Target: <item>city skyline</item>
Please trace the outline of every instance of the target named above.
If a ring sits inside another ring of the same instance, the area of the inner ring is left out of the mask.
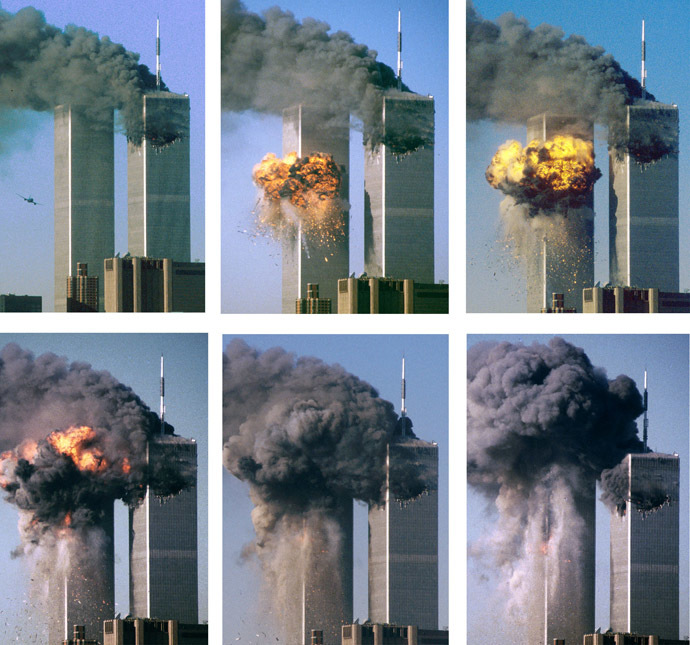
[[[680,483],[680,581],[679,598],[681,639],[688,633],[688,469],[687,412],[688,392],[688,336],[631,335],[561,335],[564,340],[584,349],[592,364],[605,370],[609,380],[622,373],[632,378],[641,393],[645,367],[648,372],[649,400],[649,448],[659,452],[680,455],[681,472]],[[482,642],[487,639],[502,637],[510,645],[525,645],[516,636],[516,625],[505,612],[496,612],[496,606],[509,598],[508,587],[500,587],[498,571],[483,561],[468,556],[466,585],[474,592],[468,596],[467,617],[468,642]],[[595,621],[593,629],[600,628],[603,633],[609,626],[609,539],[610,511],[599,499],[602,493],[598,483],[596,497]],[[468,549],[476,548],[482,537],[489,534],[496,522],[496,513],[479,492],[468,486],[467,507],[467,531]],[[521,335],[468,335],[468,349],[484,342],[537,343],[546,344],[554,336],[525,334]],[[642,415],[636,421],[640,440],[642,436]]]
[[[439,555],[438,560],[439,582],[439,626],[448,626],[448,476],[447,391],[446,387],[447,361],[447,338],[443,336],[376,336],[368,335],[346,336],[282,336],[241,336],[248,345],[262,351],[277,346],[301,356],[316,356],[329,364],[338,363],[351,373],[373,385],[382,397],[394,405],[396,412],[400,412],[400,362],[404,351],[406,362],[407,402],[408,415],[414,421],[414,430],[419,438],[439,443]],[[252,506],[247,493],[249,488],[224,469],[223,480],[224,512],[224,640],[231,642],[239,637],[254,640],[255,634],[265,633],[270,642],[280,635],[273,632],[259,602],[261,573],[258,561],[252,558],[246,559],[246,547],[255,537],[250,517]],[[363,622],[368,615],[367,572],[367,506],[356,502],[354,516],[354,617]],[[226,346],[235,336],[226,336],[223,341]]]
[[[410,2],[397,3],[387,0],[374,6],[358,0],[352,4],[325,5],[314,0],[293,3],[282,3],[280,8],[293,12],[299,22],[308,17],[329,23],[332,33],[342,30],[348,32],[355,40],[378,52],[378,60],[396,69],[397,15],[401,8],[403,41],[403,80],[415,93],[434,95],[436,119],[434,199],[435,279],[448,282],[448,39],[448,5],[445,1],[426,8]],[[221,118],[221,215],[222,237],[221,280],[222,284],[221,311],[244,313],[280,313],[281,243],[257,234],[254,221],[258,192],[251,179],[252,168],[269,152],[280,153],[282,121],[280,117],[248,111],[240,114],[223,112]],[[361,134],[356,127],[350,130],[350,261],[348,275],[364,272],[364,175],[365,155]],[[267,9],[272,3],[252,0],[244,4],[249,11],[259,13]]]
[[[204,7],[177,0],[159,6],[145,5],[129,0],[119,0],[110,12],[85,0],[69,0],[58,4],[40,0],[33,5],[45,15],[46,22],[62,29],[69,24],[81,26],[124,46],[127,50],[141,54],[139,61],[155,73],[156,17],[160,13],[162,78],[173,92],[188,93],[191,105],[190,155],[191,171],[191,258],[204,260],[205,237],[204,210],[204,102],[205,98]],[[0,122],[4,142],[0,156],[0,188],[7,197],[0,219],[6,233],[5,244],[0,247],[0,293],[38,295],[43,297],[43,311],[52,311],[54,298],[53,269],[54,240],[53,225],[54,180],[53,155],[53,110],[43,112],[9,110],[4,112]],[[127,142],[116,114],[116,133],[114,138],[115,188],[115,253],[127,254]],[[2,3],[2,10],[14,14],[27,5],[20,0],[10,0]],[[37,206],[24,202],[17,194],[35,199]],[[89,264],[89,274],[95,273]]]
[[[501,15],[511,11],[527,20],[532,29],[543,23],[560,27],[566,35],[582,35],[590,45],[604,47],[635,80],[640,78],[640,48],[642,19],[646,19],[646,40],[647,90],[660,102],[678,104],[681,133],[686,127],[690,116],[685,108],[690,102],[686,68],[680,64],[679,51],[684,51],[687,40],[680,26],[688,16],[688,8],[684,3],[673,1],[665,4],[663,10],[652,13],[644,2],[633,0],[622,14],[616,2],[595,3],[588,0],[572,8],[557,4],[541,5],[512,5],[494,0],[475,0],[474,7],[483,18],[494,21]],[[523,271],[504,246],[499,216],[499,205],[503,198],[502,193],[490,187],[484,178],[484,173],[498,147],[510,138],[525,142],[526,132],[524,124],[491,123],[487,121],[468,122],[466,134],[467,156],[466,176],[467,236],[466,280],[467,286],[467,312],[525,312],[526,285]],[[609,170],[606,129],[598,123],[595,127],[595,163],[603,174],[594,187],[594,249],[595,255],[594,282],[609,282],[609,193],[608,178]],[[680,291],[690,288],[690,266],[687,260],[687,250],[690,246],[690,229],[688,225],[687,189],[690,164],[683,152],[685,144],[681,137],[679,162],[680,184]],[[592,14],[606,19],[592,21]]]
[[[68,357],[68,362],[89,362],[94,370],[107,370],[123,384],[131,387],[153,411],[158,411],[160,391],[160,354],[165,354],[166,376],[166,420],[174,426],[176,434],[196,439],[199,455],[198,503],[199,575],[199,620],[208,620],[207,518],[208,498],[207,477],[207,339],[205,334],[0,334],[0,347],[12,342],[38,356],[48,352]],[[0,629],[0,640],[30,642],[36,635],[31,630],[38,615],[29,595],[29,566],[26,558],[11,558],[20,541],[16,508],[5,502],[0,505],[0,521],[6,529],[0,539],[0,556],[6,581],[11,582],[0,605],[6,619]],[[128,508],[121,502],[115,502],[115,614],[127,615],[129,604],[128,564]],[[47,432],[56,428],[49,426]]]

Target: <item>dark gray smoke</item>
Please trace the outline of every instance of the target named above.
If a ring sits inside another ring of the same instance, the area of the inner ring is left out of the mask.
[[[372,504],[381,503],[386,481],[385,469],[387,445],[394,437],[397,419],[392,404],[380,398],[374,388],[337,365],[328,365],[314,357],[297,357],[277,347],[261,353],[236,338],[227,348],[224,355],[223,410],[224,465],[233,475],[249,483],[251,497],[255,507],[251,514],[257,537],[250,550],[259,556],[272,610],[287,619],[284,629],[291,629],[290,619],[299,614],[298,602],[301,588],[315,559],[337,574],[342,534],[342,506],[354,498]],[[420,465],[406,463],[390,473],[390,479],[401,483],[394,494],[405,500],[423,493],[426,487]],[[334,591],[325,588],[311,592],[330,593]]]
[[[524,18],[518,18],[512,13],[503,14],[494,22],[483,19],[468,0],[467,7],[467,116],[469,120],[488,119],[510,123],[525,123],[529,117],[545,112],[575,116],[608,125],[610,145],[621,151],[630,151],[642,164],[678,152],[677,131],[662,120],[652,119],[628,135],[625,128],[625,105],[643,104],[641,84],[626,72],[615,59],[602,48],[589,45],[583,37],[574,35],[566,37],[560,28],[544,24],[532,29]],[[646,99],[654,102],[654,97],[647,92]]]
[[[99,116],[109,109],[119,109],[129,141],[138,143],[144,134],[142,118],[141,99],[144,92],[155,87],[155,77],[146,66],[138,64],[139,55],[128,51],[124,47],[82,27],[70,25],[63,30],[46,23],[43,13],[27,6],[14,14],[0,10],[0,109],[22,109],[38,111],[49,111],[61,104],[80,106],[98,123]]]
[[[411,119],[404,133],[399,130],[384,137],[381,116],[383,95],[387,92],[397,92],[396,74],[391,68],[376,60],[377,53],[358,43],[347,32],[337,31],[329,34],[330,25],[308,17],[300,24],[291,12],[274,7],[258,15],[248,11],[239,0],[223,0],[221,31],[221,75],[222,109],[230,111],[254,110],[279,115],[284,108],[303,103],[322,110],[334,116],[346,113],[354,114],[363,124],[365,140],[374,144],[385,143],[398,155],[432,142],[432,133],[421,127],[425,120]]]
[[[4,451],[0,458],[1,483],[7,494],[6,500],[32,516],[32,540],[38,534],[64,524],[67,514],[72,528],[94,525],[101,520],[104,507],[118,498],[131,505],[137,505],[149,484],[162,495],[174,494],[187,485],[189,475],[184,464],[165,464],[149,467],[146,463],[146,444],[149,437],[160,431],[160,420],[133,391],[105,371],[95,371],[87,363],[69,362],[49,352],[38,357],[14,344],[8,344],[0,352],[0,446]],[[54,447],[48,436],[53,430],[63,433],[73,426],[89,426],[93,432],[87,439],[78,443],[79,450],[96,454],[97,468],[93,471],[78,467],[74,460]],[[166,425],[166,432],[172,432],[172,426]]]
[[[535,343],[529,346],[507,342],[473,346],[468,352],[468,483],[492,502],[499,514],[495,532],[472,547],[475,553],[489,558],[494,566],[498,565],[511,592],[511,608],[517,616],[532,614],[544,605],[544,566],[549,570],[549,608],[555,612],[560,604],[572,607],[588,595],[581,585],[592,584],[570,577],[581,568],[580,559],[590,551],[593,565],[593,526],[594,483],[604,471],[617,465],[627,453],[642,451],[635,420],[642,411],[642,398],[631,378],[622,375],[610,381],[603,369],[594,367],[583,350],[555,337],[546,345]]]

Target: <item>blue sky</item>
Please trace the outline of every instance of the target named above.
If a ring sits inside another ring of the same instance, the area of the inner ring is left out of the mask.
[[[191,111],[191,258],[204,260],[204,100],[205,94],[204,3],[185,0],[153,0],[145,2],[134,0],[116,0],[106,3],[83,0],[37,0],[31,5],[44,13],[48,23],[64,28],[68,23],[82,26],[121,44],[130,51],[141,54],[140,62],[155,70],[156,15],[160,14],[162,75],[171,91],[190,94]],[[4,195],[0,216],[3,238],[0,244],[0,293],[42,295],[44,311],[53,311],[53,186],[53,113],[16,112],[10,117],[24,126],[2,141],[0,148],[0,193]],[[121,133],[115,136],[115,203],[116,233],[115,250],[123,255],[127,252],[126,140]],[[2,10],[13,13],[28,5],[24,0],[1,0]],[[32,206],[22,201],[15,193],[33,197],[41,206]]]
[[[292,11],[298,20],[311,17],[327,22],[333,30],[346,30],[357,41],[377,51],[379,60],[395,69],[397,58],[397,10],[402,9],[403,33],[403,79],[414,92],[434,95],[436,100],[435,195],[435,279],[448,281],[448,7],[446,0],[430,3],[420,3],[409,0],[384,0],[374,3],[357,0],[348,2],[328,3],[306,0],[289,4],[251,0],[245,3],[248,9],[258,13],[276,4],[283,9]],[[280,245],[265,238],[256,239],[246,232],[252,230],[252,213],[258,194],[251,180],[251,169],[269,152],[282,153],[282,122],[280,117],[243,113],[239,114],[223,114],[221,141],[222,295],[221,312],[280,313],[281,258]],[[363,153],[360,132],[350,131],[350,272],[363,272]]]
[[[561,27],[566,35],[583,35],[590,45],[601,46],[617,60],[628,73],[640,79],[641,21],[646,20],[646,44],[647,88],[659,101],[678,104],[680,117],[680,290],[690,289],[688,254],[690,247],[690,227],[688,215],[688,181],[690,177],[690,161],[686,152],[685,132],[688,128],[690,97],[690,70],[685,62],[688,50],[687,25],[690,18],[690,5],[680,0],[671,0],[655,6],[641,0],[631,0],[623,4],[611,0],[549,3],[533,1],[510,3],[491,0],[475,0],[474,7],[486,19],[494,20],[507,11],[526,18],[532,28],[544,22]],[[484,177],[484,172],[497,148],[508,139],[517,139],[525,143],[526,128],[479,122],[467,124],[467,225],[467,310],[475,312],[525,312],[525,281],[518,268],[501,249],[498,209],[503,194],[489,186]],[[604,128],[595,131],[595,155],[603,176],[595,186],[595,281],[608,282],[608,164]]]
[[[629,375],[642,388],[645,367],[648,371],[649,413],[649,446],[658,452],[679,453],[681,466],[680,511],[680,638],[688,638],[688,552],[688,472],[689,464],[688,429],[688,337],[676,335],[622,335],[562,335],[566,340],[584,349],[594,365],[605,369],[610,380],[621,374]],[[494,572],[481,569],[469,560],[467,570],[468,605],[467,610],[468,643],[503,642],[509,645],[525,645],[516,639],[513,628],[496,605]],[[602,502],[597,502],[596,587],[595,627],[601,627],[602,632],[609,628],[609,514]],[[469,544],[491,528],[496,514],[487,506],[484,498],[468,487],[467,502],[467,533]],[[482,341],[537,342],[544,344],[553,336],[543,335],[469,335],[468,347]],[[639,435],[642,435],[642,416],[638,420]]]
[[[447,336],[431,335],[412,336],[391,334],[344,336],[317,335],[271,336],[240,336],[251,346],[263,351],[271,347],[279,346],[298,355],[315,356],[330,364],[339,363],[349,371],[374,386],[382,397],[392,402],[399,412],[400,404],[401,359],[404,352],[406,360],[407,409],[418,437],[439,443],[439,626],[448,626],[448,348]],[[263,631],[270,634],[269,627],[257,610],[260,576],[255,564],[241,560],[242,547],[253,539],[254,533],[250,517],[253,506],[248,496],[248,486],[223,470],[223,515],[224,599],[223,611],[224,643],[247,641],[256,642],[255,635]],[[354,581],[355,587],[354,614],[362,623],[367,617],[367,506],[355,504],[355,524]],[[235,336],[224,336],[225,347]]]
[[[208,620],[208,485],[208,432],[207,411],[208,347],[206,334],[0,334],[0,348],[13,341],[37,356],[48,351],[67,358],[69,362],[78,361],[90,363],[95,370],[107,370],[123,384],[131,387],[151,409],[158,411],[160,400],[160,355],[165,355],[166,420],[174,426],[177,434],[198,441],[198,486],[199,620]],[[22,642],[29,642],[31,623],[23,613],[28,607],[27,571],[21,559],[12,559],[9,554],[19,543],[16,509],[3,501],[0,505],[0,524],[5,528],[0,534],[0,563],[5,583],[3,597],[0,601],[0,610],[5,618],[0,624],[0,643],[15,642],[15,634],[21,634]],[[127,614],[129,605],[128,576],[128,510],[118,501],[115,508],[116,613]],[[47,427],[46,434],[55,429]]]

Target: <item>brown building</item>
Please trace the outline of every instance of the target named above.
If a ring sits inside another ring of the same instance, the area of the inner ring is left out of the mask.
[[[105,312],[205,312],[205,263],[178,262],[168,259],[158,259],[143,257],[106,258],[104,262],[105,304]]]
[[[359,278],[346,278],[338,281],[338,314],[351,313],[448,313],[449,284],[416,283],[408,279],[377,278],[364,275]]]
[[[61,645],[100,645],[100,641],[93,639],[86,639],[85,632],[85,626],[81,625],[73,625],[73,639],[63,640]]]
[[[690,313],[690,293],[672,292],[663,292],[656,288],[643,288],[620,287],[594,287],[583,290],[583,313]]]
[[[384,624],[374,624],[367,623],[361,624],[343,625],[342,630],[342,645],[449,645],[449,630],[432,630],[420,629],[416,626],[400,626]]]
[[[307,288],[307,298],[296,299],[296,309],[295,313],[300,314],[330,314],[332,306],[330,298],[319,298],[319,284],[308,283]]]
[[[608,632],[606,633],[586,634],[583,638],[583,645],[688,645],[688,640],[681,640],[665,639],[655,635],[645,635],[615,632],[617,633]]]
[[[2,294],[0,297],[0,313],[35,312],[42,312],[42,297],[38,296],[7,294]]]
[[[103,645],[208,645],[208,624],[182,624],[175,620],[161,620],[138,618],[104,620],[103,639]]]
[[[87,263],[77,263],[77,276],[68,276],[66,279],[66,312],[98,312],[99,284],[98,276],[88,276],[88,267]]]

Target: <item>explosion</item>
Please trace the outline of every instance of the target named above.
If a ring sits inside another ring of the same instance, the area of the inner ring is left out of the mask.
[[[342,179],[342,171],[331,155],[317,152],[299,159],[293,151],[282,160],[270,152],[253,170],[253,181],[263,192],[257,223],[259,229],[278,239],[295,236],[299,230],[303,233],[306,245],[327,248],[343,238],[346,232],[345,203],[339,198]]]
[[[532,213],[542,210],[561,210],[585,205],[595,183],[601,176],[601,172],[594,164],[593,143],[568,135],[557,135],[544,143],[534,139],[523,149],[518,141],[509,141],[502,145],[494,156],[486,172],[486,178],[490,185],[515,198],[516,202],[528,204]]]

